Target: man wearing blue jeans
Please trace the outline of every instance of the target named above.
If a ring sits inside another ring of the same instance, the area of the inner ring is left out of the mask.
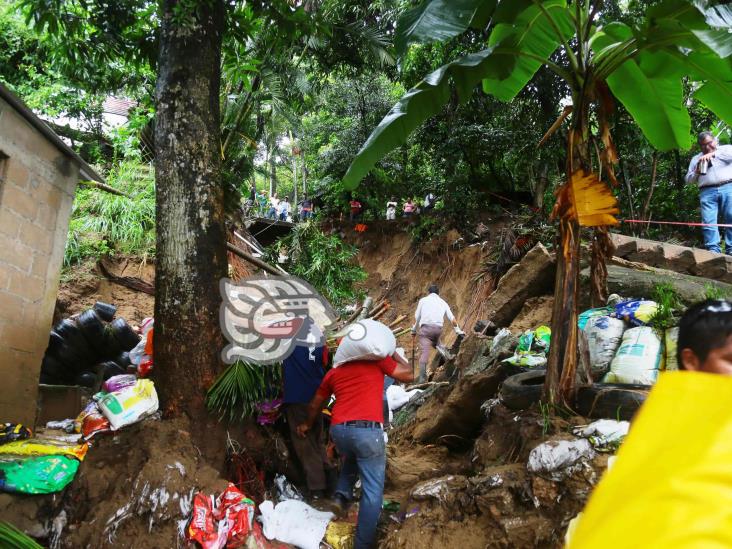
[[[699,186],[702,224],[707,224],[702,227],[702,231],[705,248],[710,251],[720,253],[720,238],[719,227],[712,226],[718,224],[732,224],[732,145],[724,145],[720,146],[711,132],[701,132],[698,136],[698,142],[701,152],[692,158],[685,178],[687,183],[695,183]],[[732,256],[732,227],[725,227],[724,231],[725,239],[725,253]]]
[[[376,540],[377,526],[382,507],[386,460],[384,435],[382,425],[384,421],[382,403],[385,374],[405,383],[413,380],[409,362],[396,352],[392,357],[370,361],[362,360],[349,362],[331,370],[327,373],[309,405],[308,419],[297,428],[299,436],[305,436],[319,415],[326,400],[334,393],[336,399],[332,414],[330,433],[342,460],[342,467],[334,497],[336,503],[343,511],[353,498],[353,490],[356,480],[360,475],[362,488],[356,532],[355,549],[364,549],[373,547]]]

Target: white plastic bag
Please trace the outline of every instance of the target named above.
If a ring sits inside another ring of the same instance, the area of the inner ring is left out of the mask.
[[[337,367],[348,362],[363,360],[377,360],[385,358],[394,354],[396,349],[396,339],[392,331],[383,323],[368,318],[347,326],[347,332],[335,353],[333,366]]]
[[[144,418],[158,411],[158,397],[153,382],[148,379],[138,379],[134,385],[126,387],[118,391],[103,396],[98,403],[99,408],[109,421],[112,430],[116,430],[139,421]]]
[[[153,358],[145,354],[144,350],[147,342],[148,334],[154,325],[154,320],[148,317],[144,319],[141,325],[141,339],[133,349],[129,351],[130,362],[137,367],[144,360]]]
[[[390,411],[396,411],[407,403],[414,395],[423,392],[419,389],[415,389],[408,391],[401,386],[396,384],[393,384],[387,388],[386,394]]]
[[[650,385],[656,382],[663,357],[661,341],[653,328],[644,326],[629,329],[624,333],[621,345],[611,363],[610,370],[603,380],[607,383],[642,384]]]
[[[302,501],[290,500],[283,501],[274,506],[272,502],[266,500],[259,505],[264,536],[268,539],[276,539],[282,542],[291,544],[302,549],[319,549],[321,541],[325,534],[328,524],[335,515],[330,512],[321,512],[311,507]]]
[[[573,441],[562,440],[560,441],[554,440],[543,443],[536,447],[530,452],[527,467],[529,471],[554,481],[561,481],[583,467],[582,463],[590,460],[596,455],[588,439],[578,439]]]
[[[620,346],[625,328],[625,324],[623,320],[606,316],[594,316],[587,319],[584,331],[588,342],[590,361],[590,366],[593,373],[598,376],[606,372],[619,346]]]

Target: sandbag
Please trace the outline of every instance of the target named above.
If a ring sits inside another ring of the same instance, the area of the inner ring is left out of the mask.
[[[587,320],[584,330],[587,340],[589,350],[590,362],[590,366],[594,380],[607,371],[612,360],[615,355],[618,348],[620,346],[625,328],[625,324],[623,320],[606,316],[593,316]]]
[[[635,326],[646,326],[658,309],[658,303],[648,300],[634,300],[632,301],[626,301],[616,304],[613,316],[624,320]]]
[[[732,547],[732,439],[732,415],[728,412],[732,398],[732,377],[709,373],[678,371],[665,373],[651,391],[648,398],[636,417],[611,469],[606,472],[593,492],[568,545],[568,549],[683,548]]]
[[[57,492],[66,487],[74,478],[79,466],[79,460],[67,456],[59,455],[29,457],[0,462],[0,490],[13,493],[36,494],[45,494]]]
[[[663,361],[662,345],[659,337],[652,327],[637,327],[629,329],[625,332],[620,346],[610,366],[610,370],[603,379],[603,383],[618,383],[652,385],[656,380]]]
[[[106,395],[101,398],[98,403],[100,410],[109,421],[112,430],[117,430],[123,427],[134,423],[158,411],[158,399],[153,382],[148,379],[139,379],[135,384]]]
[[[396,349],[396,339],[392,331],[383,323],[369,319],[363,319],[347,327],[347,334],[342,340],[338,347],[334,357],[333,367],[337,367],[348,362],[363,360],[377,360],[385,358],[394,354]]]
[[[665,370],[670,371],[674,371],[679,370],[679,366],[677,356],[678,339],[679,329],[677,326],[669,329],[665,330],[664,336],[665,350]]]
[[[614,312],[614,307],[600,307],[586,310],[578,315],[578,326],[580,330],[584,330],[589,319],[598,316],[607,316]]]

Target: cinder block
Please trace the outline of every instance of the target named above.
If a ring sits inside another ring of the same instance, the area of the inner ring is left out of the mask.
[[[11,157],[7,161],[7,168],[5,176],[6,181],[11,183],[22,189],[26,188],[29,182],[30,172],[22,162],[16,158]]]
[[[696,261],[693,250],[694,249],[682,246],[664,243],[662,246],[664,258],[664,268],[678,272],[688,272],[692,267],[696,265]]]
[[[23,317],[26,300],[19,296],[13,295],[5,291],[0,290],[0,315],[7,321],[13,321],[17,322]]]
[[[11,239],[15,239],[19,232],[19,229],[23,218],[13,212],[9,209],[0,207],[0,235],[4,238],[6,237]]]
[[[631,261],[644,263],[650,266],[658,267],[663,265],[665,261],[664,253],[662,244],[660,242],[643,239],[636,239],[636,250],[625,257]]]
[[[5,246],[0,246],[0,262],[12,267],[24,273],[29,273],[33,257],[33,250],[25,246],[17,240],[7,242]]]
[[[32,302],[36,302],[41,300],[45,292],[45,280],[37,277],[33,277],[27,274],[16,271],[11,273],[8,290],[10,293]]]
[[[45,279],[48,273],[48,266],[50,258],[49,254],[44,254],[40,252],[35,252],[33,258],[32,266],[30,272],[31,276],[38,277],[41,279]]]
[[[717,257],[714,257],[696,265],[695,270],[697,275],[700,276],[717,280],[724,280],[732,269],[732,257],[721,254],[713,254]]]
[[[27,193],[21,188],[16,186],[11,183],[8,183],[3,193],[2,200],[2,208],[8,208],[25,218],[31,221],[35,221],[38,211],[38,202],[33,196]]]
[[[45,228],[25,220],[20,228],[20,233],[18,239],[20,242],[34,251],[41,252],[45,254],[49,254],[53,248],[54,240],[54,234]]]

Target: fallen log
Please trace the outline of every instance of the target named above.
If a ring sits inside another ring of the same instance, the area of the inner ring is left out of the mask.
[[[227,242],[227,250],[228,250],[268,273],[278,276],[289,274],[281,268],[276,268],[254,257],[231,243]]]
[[[101,260],[97,264],[102,274],[112,282],[150,295],[155,295],[155,287],[153,283],[146,282],[140,278],[136,277],[119,276],[111,273]]]

